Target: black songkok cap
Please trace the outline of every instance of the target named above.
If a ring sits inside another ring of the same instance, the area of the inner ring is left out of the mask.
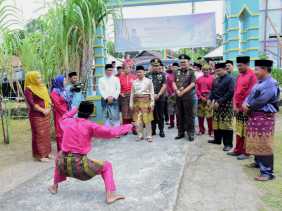
[[[77,72],[70,72],[68,75],[69,79],[70,78],[74,76],[77,76]]]
[[[160,66],[162,62],[161,61],[159,58],[155,58],[150,61],[151,65],[156,66]]]
[[[181,54],[179,57],[179,60],[185,60],[183,59],[188,60],[190,61],[192,59],[187,55],[185,54]]]
[[[234,64],[232,60],[226,60],[226,64],[232,64],[233,65]]]
[[[270,69],[273,65],[273,61],[271,60],[255,60],[255,66],[266,67],[270,67]]]
[[[172,66],[180,67],[178,66],[180,65],[176,62],[174,62]]]
[[[113,65],[111,64],[106,64],[105,66],[105,70],[113,68]]]
[[[93,113],[94,109],[94,104],[92,102],[88,101],[82,101],[79,106],[79,110],[78,108],[79,113],[81,113],[89,115]]]
[[[216,63],[215,65],[215,69],[224,68],[226,68],[226,63]]]
[[[141,70],[143,70],[144,72],[145,68],[141,65],[139,65],[136,67],[136,71]]]
[[[238,56],[236,59],[237,64],[241,63],[245,64],[249,64],[250,62],[250,57],[248,56]]]
[[[199,67],[201,70],[202,66],[202,65],[198,63],[194,63],[194,66]]]

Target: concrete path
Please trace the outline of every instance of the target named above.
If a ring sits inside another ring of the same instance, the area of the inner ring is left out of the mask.
[[[175,141],[176,130],[167,131],[167,139],[156,138],[154,143],[140,142],[135,142],[135,136],[130,135],[115,141],[98,141],[94,143],[94,151],[89,156],[98,159],[107,159],[113,163],[118,192],[126,195],[127,199],[109,206],[104,203],[104,189],[102,181],[99,176],[87,182],[82,182],[71,179],[61,185],[59,194],[52,196],[47,191],[47,187],[52,181],[52,164],[43,164],[31,161],[26,167],[12,168],[8,171],[0,171],[1,189],[3,184],[2,196],[0,190],[0,211],[44,211],[48,210],[57,211],[84,211],[93,210],[106,211],[110,210],[121,211],[205,211],[252,211],[259,210],[263,205],[259,199],[259,194],[253,184],[245,175],[239,162],[233,158],[226,156],[221,147],[207,144],[207,137],[201,137],[192,143],[182,140]],[[6,179],[4,175],[10,175]]]
[[[253,183],[245,174],[243,170],[244,166],[234,158],[226,155],[226,153],[222,151],[222,146],[207,144],[208,137],[201,137],[199,141],[195,142],[191,145],[189,145],[188,155],[182,182],[180,188],[175,211],[259,211],[264,207],[260,199],[260,194]]]

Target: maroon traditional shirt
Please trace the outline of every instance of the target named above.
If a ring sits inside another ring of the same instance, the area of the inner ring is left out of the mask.
[[[44,114],[36,110],[34,106],[37,105],[38,105],[43,108],[45,108],[45,105],[44,100],[33,94],[33,93],[29,88],[25,89],[24,93],[29,110],[29,116],[32,117],[44,117]]]

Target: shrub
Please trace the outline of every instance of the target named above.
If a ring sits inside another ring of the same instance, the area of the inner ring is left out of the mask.
[[[273,78],[275,78],[279,83],[281,87],[282,84],[282,69],[275,68],[272,70],[272,74]]]

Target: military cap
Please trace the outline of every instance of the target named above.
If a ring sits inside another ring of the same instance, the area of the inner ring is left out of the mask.
[[[179,60],[191,60],[191,59],[188,55],[184,54],[182,54],[179,56]]]
[[[159,58],[155,58],[150,61],[151,65],[156,66],[160,66],[162,62],[161,61]]]

